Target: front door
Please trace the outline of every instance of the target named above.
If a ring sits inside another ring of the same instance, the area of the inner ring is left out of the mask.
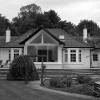
[[[93,53],[92,56],[92,67],[97,68],[95,67],[99,67],[98,54],[97,53]]]

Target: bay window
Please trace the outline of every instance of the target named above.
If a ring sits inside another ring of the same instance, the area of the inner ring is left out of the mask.
[[[57,46],[28,46],[28,55],[32,55],[30,56],[34,55],[32,56],[36,55],[38,57],[34,58],[34,62],[43,62],[41,61],[46,62],[57,62],[57,55],[58,49],[57,51]]]

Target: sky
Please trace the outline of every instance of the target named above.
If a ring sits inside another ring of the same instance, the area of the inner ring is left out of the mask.
[[[21,7],[29,4],[34,3],[40,6],[42,10],[43,11],[47,11],[51,9],[55,10],[58,14],[62,20],[65,20],[69,22],[70,21],[75,24],[77,25],[80,21],[81,20],[87,19],[88,20],[92,20],[98,24],[100,27],[100,0],[0,0],[0,14],[1,14],[10,20],[12,20],[12,18],[16,17],[20,11],[20,9]]]

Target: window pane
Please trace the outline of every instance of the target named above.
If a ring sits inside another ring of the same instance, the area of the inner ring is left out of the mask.
[[[31,56],[37,55],[36,59],[35,57],[34,60],[36,62],[42,62],[42,56],[43,58],[43,62],[57,62],[57,55],[58,53],[57,46],[35,46],[37,47],[33,46],[28,46],[28,55],[32,55]]]
[[[76,53],[76,50],[71,50],[71,53]]]
[[[68,62],[68,54],[65,54],[65,62]]]
[[[98,61],[98,55],[97,54],[93,54],[93,61]]]
[[[76,62],[76,54],[71,54],[71,59],[70,57],[71,61],[72,62]]]
[[[76,62],[76,50],[71,50],[70,53],[71,53],[70,56],[70,61],[72,62]]]
[[[64,53],[65,58],[64,58],[66,63],[67,61],[68,63],[68,50],[66,48],[64,51],[65,55]]]
[[[43,50],[44,49],[39,49],[38,52],[38,62],[43,62],[41,61],[46,62],[47,62],[47,49]]]
[[[19,50],[18,49],[14,49],[14,59],[19,56]]]
[[[37,49],[35,46],[28,46],[27,50],[27,54],[31,56],[33,56],[37,55],[37,51],[36,53]],[[34,56],[33,61],[36,62],[37,58],[35,57]]]
[[[81,50],[79,50],[79,62],[81,62]]]
[[[11,50],[9,50],[9,61],[11,61]]]
[[[41,37],[43,36],[39,35],[38,37],[34,39],[31,43],[41,43]]]

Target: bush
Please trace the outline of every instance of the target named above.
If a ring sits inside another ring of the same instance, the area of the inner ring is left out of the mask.
[[[27,75],[27,80],[38,80],[39,78],[38,73],[34,64],[31,57],[30,57],[26,55],[22,55],[18,57],[13,60],[10,67],[9,71],[7,75],[7,79],[10,80],[24,80]]]
[[[76,81],[77,79],[78,83],[82,84],[87,83],[91,83],[92,82],[92,78],[88,77],[90,76],[82,75],[78,75]]]
[[[51,87],[62,88],[67,87],[71,87],[72,83],[72,77],[68,76],[66,77],[58,78],[54,78],[50,79],[50,85]]]
[[[63,84],[68,87],[71,87],[72,83],[72,77],[68,76],[67,77],[62,79]]]
[[[64,84],[62,83],[60,78],[53,78],[51,79],[50,80],[50,85],[51,87],[60,88],[64,87]]]

